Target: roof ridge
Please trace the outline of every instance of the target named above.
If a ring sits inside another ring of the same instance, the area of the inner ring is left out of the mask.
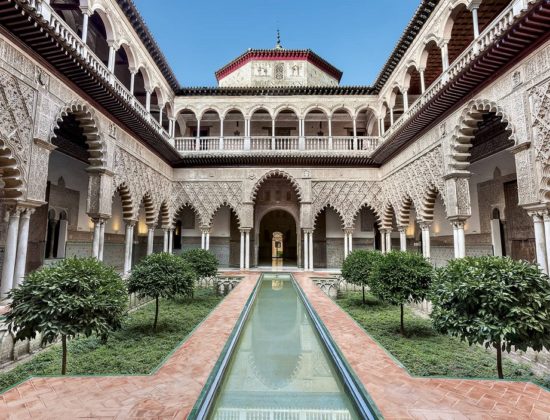
[[[379,92],[385,84],[387,80],[399,62],[404,54],[408,49],[426,22],[437,5],[439,4],[440,0],[421,0],[421,2],[417,8],[413,16],[405,28],[395,47],[373,83],[373,87]],[[419,25],[417,27],[413,26],[415,24]],[[425,11],[425,15],[421,14]]]

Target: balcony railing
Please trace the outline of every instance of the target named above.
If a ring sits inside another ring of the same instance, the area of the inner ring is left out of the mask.
[[[408,120],[418,112],[421,108],[435,97],[447,83],[458,75],[481,53],[494,43],[513,23],[515,18],[526,6],[529,0],[515,0],[507,8],[502,11],[500,15],[487,26],[484,30],[450,65],[409,107],[394,123],[383,135],[384,140],[389,138]]]
[[[138,114],[168,142],[170,142],[170,137],[168,133],[162,126],[140,102],[135,97],[116,77],[108,68],[95,54],[92,50],[68,25],[62,18],[58,16],[52,7],[46,2],[42,0],[20,0],[21,3],[25,4],[46,22],[55,35],[59,37],[68,49],[79,56],[80,60],[102,80],[113,87],[114,91]]]
[[[327,151],[355,151],[371,152],[379,145],[380,137],[359,137],[347,136],[343,137],[339,136],[330,137],[322,136],[303,137],[291,136],[253,136],[251,137],[179,137],[174,139],[175,147],[180,153],[185,154],[194,152],[215,151],[300,151],[308,152]]]

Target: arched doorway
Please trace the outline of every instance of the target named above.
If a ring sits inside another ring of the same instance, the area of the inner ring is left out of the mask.
[[[274,264],[278,265],[293,266],[297,265],[297,237],[296,222],[293,216],[289,212],[280,209],[270,211],[263,216],[260,223],[259,234],[258,261],[259,265],[270,265]]]

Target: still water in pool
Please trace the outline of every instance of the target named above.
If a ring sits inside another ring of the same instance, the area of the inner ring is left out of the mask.
[[[332,419],[343,420],[359,418],[352,402],[345,390],[322,343],[318,337],[308,314],[292,283],[290,275],[280,274],[263,274],[256,300],[238,343],[218,394],[210,418],[217,419]]]

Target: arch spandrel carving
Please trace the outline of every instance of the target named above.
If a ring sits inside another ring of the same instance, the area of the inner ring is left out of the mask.
[[[380,183],[375,181],[314,181],[312,184],[312,213],[314,220],[325,207],[329,206],[335,209],[342,219],[345,228],[352,228],[359,210],[366,205],[371,207],[376,211],[382,207],[381,196],[382,196]]]
[[[427,190],[436,189],[441,195],[444,203],[446,204],[443,158],[442,153],[442,147],[438,146],[405,166],[389,176],[382,181],[382,188],[387,202],[392,203],[394,209],[401,209],[401,203],[410,201],[418,211],[417,218],[423,222],[423,210],[425,207],[425,195]],[[398,223],[404,223],[405,219],[403,215],[397,214],[396,217]]]
[[[156,218],[160,212],[161,203],[168,202],[170,197],[171,185],[171,181],[154,170],[148,165],[121,149],[117,147],[114,160],[114,173],[113,182],[115,187],[123,184],[127,185],[129,191],[134,198],[132,204],[132,219],[137,219],[139,214],[139,210],[144,197],[148,194],[151,202],[149,206],[149,219]]]
[[[210,226],[213,218],[220,207],[227,206],[231,208],[236,214],[240,225],[242,218],[241,212],[242,202],[242,183],[238,181],[200,181],[198,182],[178,182],[174,183],[172,191],[171,213],[173,218],[182,206],[189,205],[196,209],[198,215],[202,226]]]
[[[304,195],[303,187],[301,186],[299,181],[286,171],[279,169],[275,169],[266,172],[255,182],[249,195],[248,196],[251,202],[253,202],[256,200],[256,196],[260,188],[265,181],[270,178],[275,177],[281,177],[288,180],[294,188],[298,197],[298,199],[301,203],[303,201]]]

